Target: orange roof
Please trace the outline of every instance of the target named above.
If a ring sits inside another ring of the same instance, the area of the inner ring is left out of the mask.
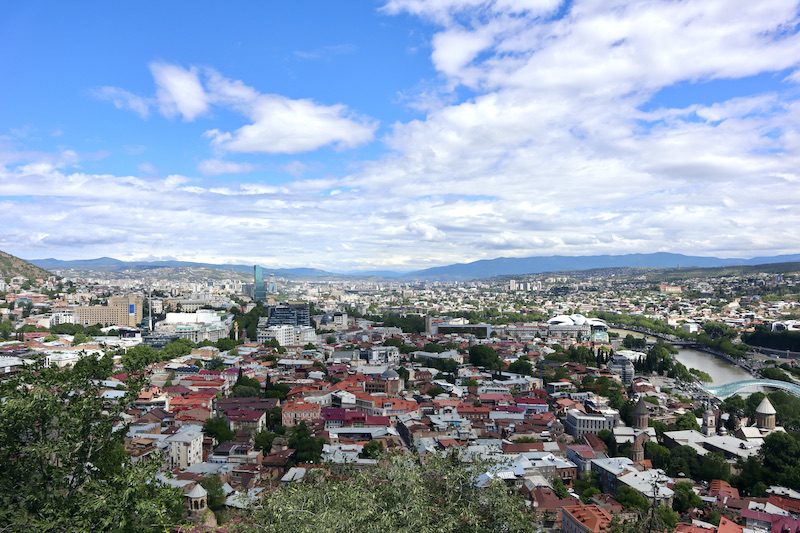
[[[572,506],[567,506],[563,507],[563,512],[568,514],[575,520],[583,524],[586,528],[595,533],[599,533],[607,528],[612,523],[612,517],[610,513],[604,509],[596,505],[576,505]]]
[[[317,404],[300,400],[289,402],[284,404],[281,408],[282,412],[290,412],[313,411],[320,411],[320,404]]]
[[[362,400],[375,402],[375,398],[371,395],[367,393],[363,392],[354,392],[355,397]]]
[[[719,525],[716,533],[743,533],[743,527],[739,525],[724,517],[721,517]]]

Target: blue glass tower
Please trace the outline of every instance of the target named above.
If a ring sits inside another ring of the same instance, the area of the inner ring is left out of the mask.
[[[253,299],[256,301],[266,301],[266,290],[263,278],[263,275],[261,267],[255,264],[254,269],[254,282]]]

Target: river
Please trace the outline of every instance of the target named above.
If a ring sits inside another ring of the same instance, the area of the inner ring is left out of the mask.
[[[741,380],[753,379],[750,373],[743,369],[732,364],[723,358],[717,357],[711,354],[690,349],[679,349],[675,359],[688,368],[693,368],[708,373],[711,377],[713,381],[707,384],[717,386]],[[619,333],[621,338],[630,333],[635,337],[641,337],[645,336],[639,333],[616,329],[608,329],[611,331]],[[653,337],[647,336],[648,339],[656,339]]]
[[[711,385],[718,386],[737,381],[753,379],[750,373],[720,357],[717,357],[711,354],[690,349],[679,349],[675,359],[688,368],[693,368],[708,373],[711,377],[713,381],[705,385]]]

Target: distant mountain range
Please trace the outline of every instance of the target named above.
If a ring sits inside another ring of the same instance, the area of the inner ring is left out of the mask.
[[[501,258],[449,265],[405,273],[381,270],[352,272],[344,274],[309,268],[284,269],[262,267],[265,275],[272,274],[289,279],[317,279],[388,278],[400,281],[461,281],[490,278],[496,276],[534,274],[621,267],[644,268],[715,267],[793,262],[800,262],[800,254],[743,259],[690,256],[663,252],[648,254],[608,255],[586,256],[553,256],[518,258]],[[169,267],[211,268],[252,274],[253,265],[226,265],[178,261],[142,261],[126,262],[112,258],[104,257],[95,259],[63,261],[55,259],[45,259],[31,260],[30,263],[47,270],[61,270],[72,269],[106,271],[118,271],[127,269],[142,270]]]
[[[647,254],[580,256],[558,256],[515,258],[498,258],[431,268],[406,274],[401,278],[406,279],[437,281],[481,279],[505,275],[536,274],[550,272],[576,271],[603,268],[617,268],[621,267],[644,268],[711,267],[719,267],[739,265],[752,265],[800,261],[800,254],[745,259],[705,257],[660,252]]]

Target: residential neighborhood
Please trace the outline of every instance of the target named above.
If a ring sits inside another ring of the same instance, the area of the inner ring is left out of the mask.
[[[721,532],[800,531],[800,493],[795,485],[747,484],[741,476],[760,466],[765,452],[798,428],[798,419],[787,420],[783,396],[775,406],[764,392],[720,397],[703,384],[702,374],[679,363],[680,353],[666,339],[688,344],[686,338],[611,322],[608,316],[642,317],[686,334],[725,328],[739,335],[755,328],[793,327],[798,301],[736,296],[750,280],[713,279],[664,288],[636,280],[549,278],[538,281],[477,282],[451,285],[355,286],[274,280],[258,301],[259,284],[228,280],[203,283],[168,280],[73,278],[66,271],[40,280],[13,278],[3,282],[5,338],[0,344],[0,362],[8,379],[39,363],[62,373],[91,371],[95,393],[109,410],[135,393],[116,421],[127,453],[136,462],[158,465],[154,480],[183,494],[185,520],[200,527],[223,528],[286,486],[337,475],[342,467],[367,472],[404,455],[423,462],[435,457],[452,457],[481,469],[475,473],[475,487],[501,486],[525,504],[531,523],[540,530],[595,533],[657,519],[658,531]],[[692,340],[693,351],[754,378],[760,368],[786,366],[790,384],[797,378],[791,354],[774,364],[748,347],[748,356],[730,364],[726,354]],[[755,287],[796,287],[796,276],[754,276]],[[569,288],[555,297],[552,287]]]

